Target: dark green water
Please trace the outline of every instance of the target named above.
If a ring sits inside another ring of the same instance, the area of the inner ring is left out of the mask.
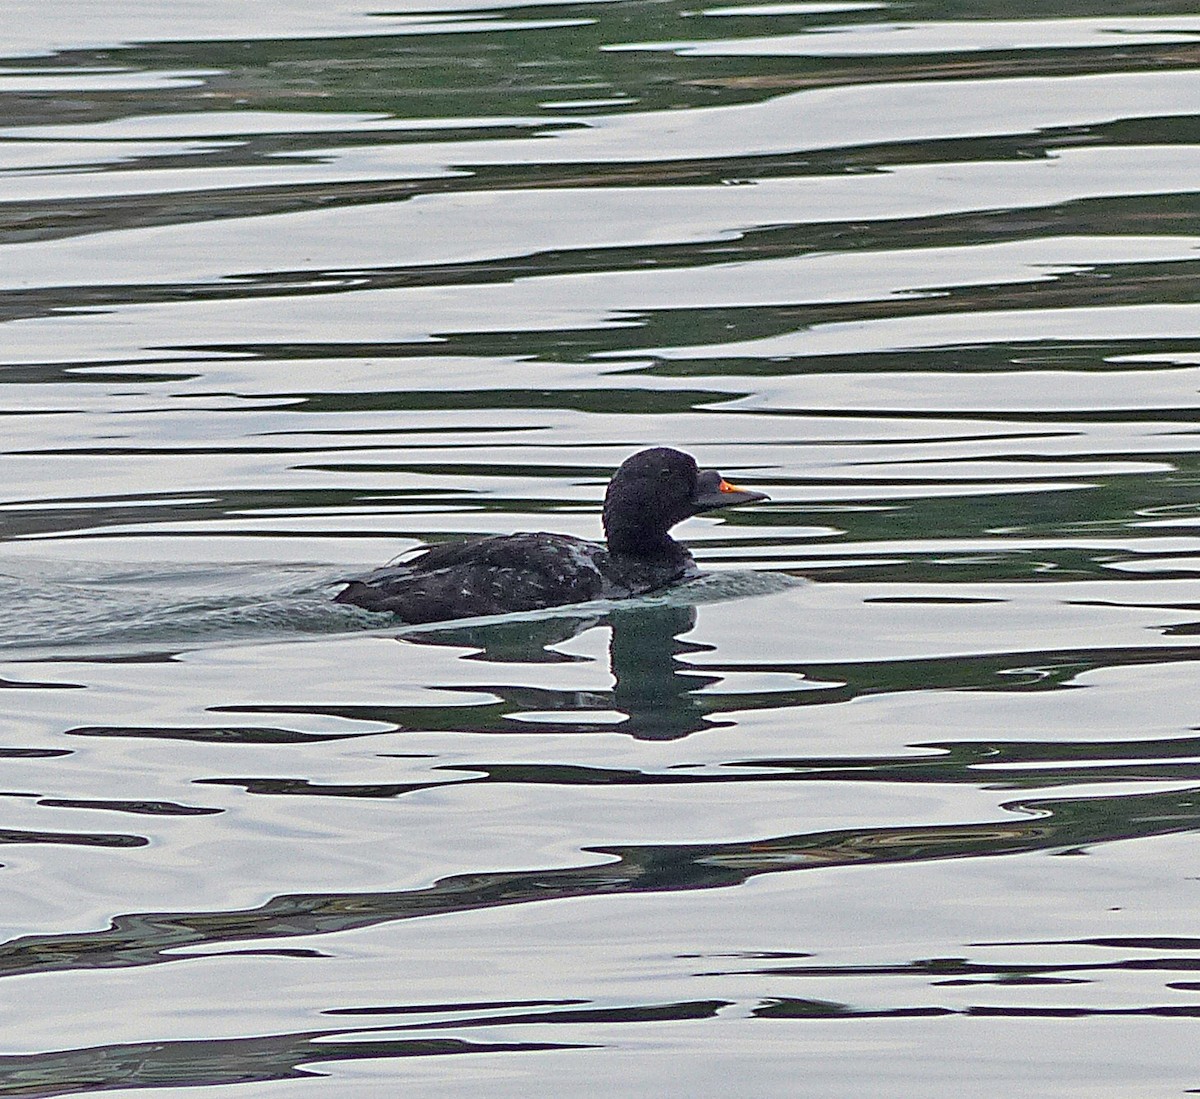
[[[342,4],[16,4],[0,48],[0,585],[0,760],[0,1097],[90,1094],[240,1097],[493,1096],[1160,1097],[1200,1090],[1200,844],[1200,441],[1200,14],[1184,3],[798,3],[697,7],[671,0],[497,6],[429,0],[377,10]],[[424,542],[536,528],[596,537],[607,476],[632,451],[664,443],[773,498],[679,528],[711,577],[661,598],[414,631],[328,602],[337,578]]]

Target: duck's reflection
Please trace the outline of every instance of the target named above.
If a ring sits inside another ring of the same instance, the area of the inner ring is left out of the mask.
[[[697,693],[701,688],[719,681],[719,677],[693,672],[682,658],[688,654],[712,650],[712,646],[688,642],[681,639],[696,626],[696,609],[690,606],[664,606],[638,610],[621,610],[611,614],[610,669],[614,678],[613,694],[615,707],[628,716],[628,730],[635,738],[649,740],[668,740],[680,738],[712,725],[706,716],[708,710]]]
[[[697,624],[695,606],[644,604],[603,613],[448,628],[405,635],[405,643],[463,646],[479,650],[467,659],[495,662],[535,664],[558,663],[587,659],[561,651],[556,647],[597,626],[609,629],[609,665],[614,682],[604,702],[626,716],[616,729],[642,740],[674,740],[713,726],[698,690],[720,679],[691,670],[683,658],[688,654],[709,650],[713,647],[682,640]],[[564,711],[579,706],[575,695],[557,699]],[[522,701],[502,687],[490,689],[512,701]],[[595,709],[596,693],[589,694]]]

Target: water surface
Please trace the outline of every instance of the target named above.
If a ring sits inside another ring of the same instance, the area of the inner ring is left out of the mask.
[[[1200,1088],[1193,1027],[1200,1010],[1198,647],[1200,19],[1186,4],[794,3],[698,7],[668,2],[315,4],[179,6],[146,1],[120,6],[15,4],[0,66],[0,396],[5,427],[0,503],[0,698],[4,699],[0,1095],[459,1095],[1170,1096]],[[657,598],[417,629],[328,602],[340,577],[429,541],[535,528],[596,537],[605,481],[628,453],[673,444],[773,499],[679,528],[710,577]]]

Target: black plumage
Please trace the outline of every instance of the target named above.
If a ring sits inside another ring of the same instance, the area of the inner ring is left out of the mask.
[[[600,599],[619,599],[651,592],[698,573],[691,553],[668,535],[671,528],[685,518],[717,508],[766,499],[764,494],[740,489],[723,480],[716,471],[698,469],[692,456],[669,448],[653,448],[631,456],[614,474],[606,493],[602,518],[608,545],[561,534],[527,533],[482,538],[434,546],[403,562],[348,579],[334,601],[395,614],[406,623],[415,624],[539,609]]]

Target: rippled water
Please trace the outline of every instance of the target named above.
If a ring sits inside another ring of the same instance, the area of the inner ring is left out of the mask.
[[[0,469],[0,699],[4,700],[0,1096],[131,1093],[255,1096],[497,1095],[1170,1096],[1200,1088],[1194,1029],[1200,1010],[1200,692],[1200,445],[1200,14],[1184,3],[752,3],[704,8],[673,0],[543,3],[405,0],[383,12],[346,3],[50,5],[12,2],[0,62]],[[683,448],[773,499],[680,528],[710,577],[655,598],[415,630],[328,601],[339,577],[430,540],[537,528],[595,537],[607,475],[631,451],[659,443]]]

